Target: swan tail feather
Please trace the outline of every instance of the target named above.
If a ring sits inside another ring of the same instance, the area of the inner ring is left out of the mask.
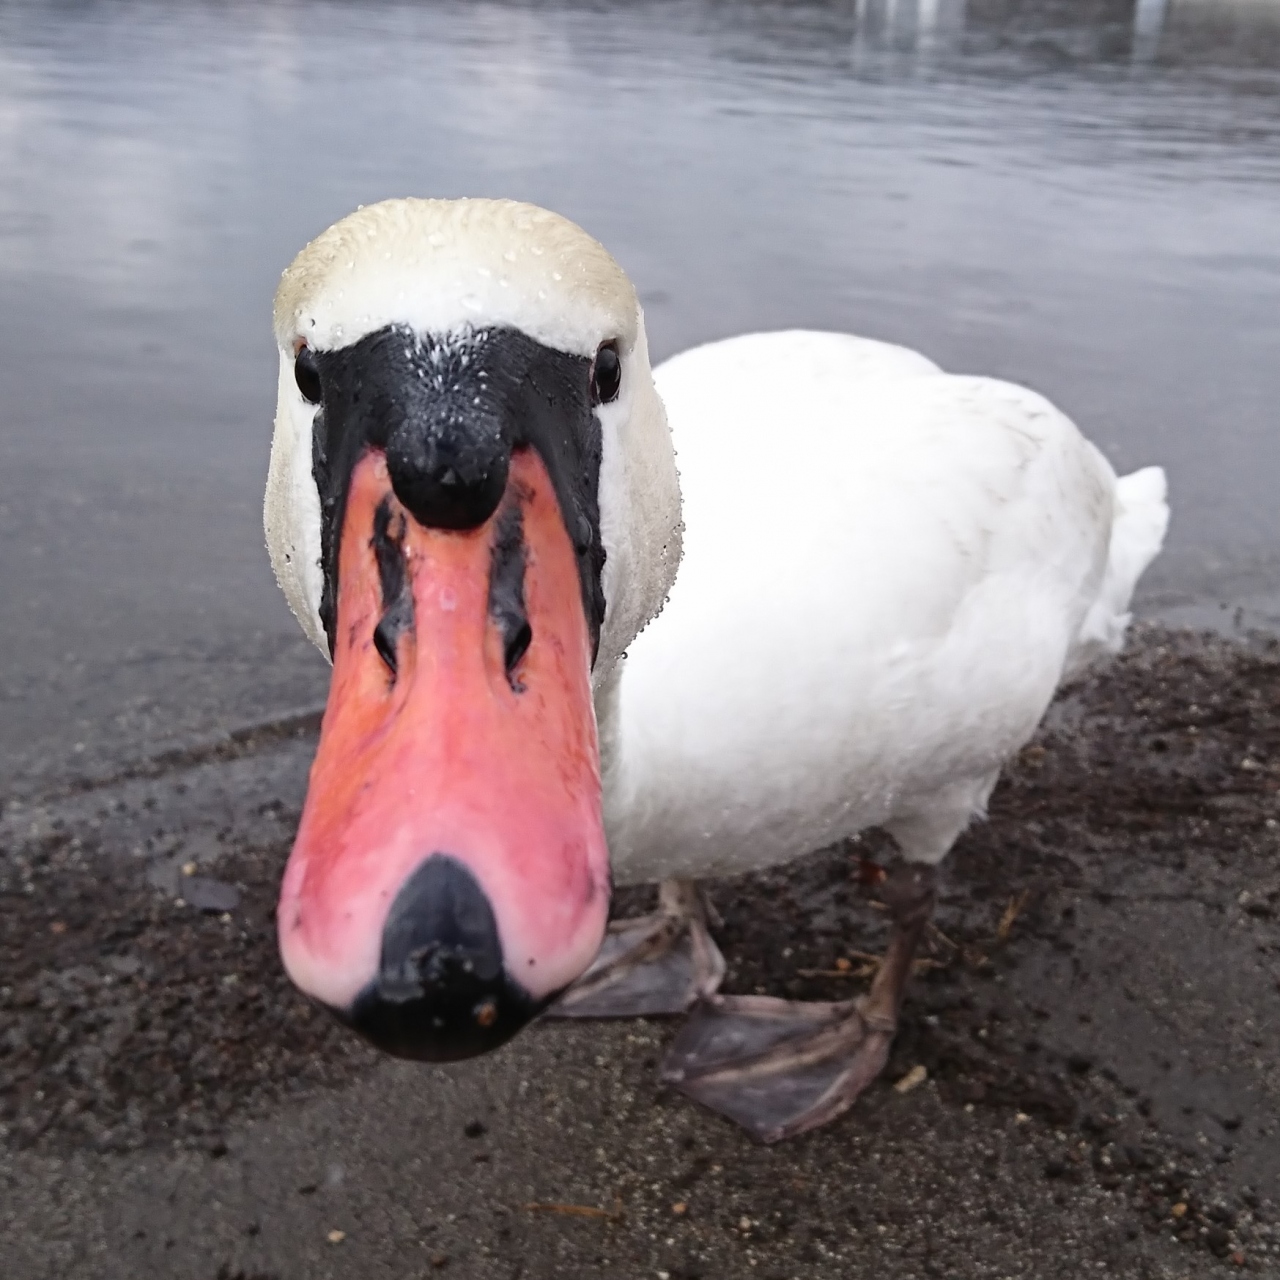
[[[1162,548],[1169,520],[1166,476],[1162,467],[1150,466],[1116,479],[1114,509],[1107,563],[1099,591],[1085,618],[1068,660],[1066,677],[1078,675],[1100,659],[1120,652],[1132,616],[1129,607],[1137,582]]]

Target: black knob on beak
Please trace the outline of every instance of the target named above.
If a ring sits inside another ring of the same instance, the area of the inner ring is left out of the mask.
[[[360,994],[347,1020],[378,1047],[396,1056],[429,1061],[446,1061],[478,1055],[500,1046],[537,1014],[542,1007],[507,976],[492,908],[476,879],[460,861],[443,853],[434,853],[421,864],[399,890],[383,930],[379,976]]]
[[[387,466],[396,496],[421,524],[430,527],[464,530],[478,527],[490,518],[505,492],[510,454],[500,418],[483,405],[459,406],[451,396],[433,406],[435,413],[405,417],[391,432],[386,445]]]

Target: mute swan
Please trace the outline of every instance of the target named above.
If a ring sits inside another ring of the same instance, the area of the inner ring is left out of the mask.
[[[685,352],[651,374],[643,317],[632,285],[603,247],[558,215],[514,202],[395,200],[357,210],[308,245],[283,275],[274,312],[281,373],[264,522],[275,573],[304,629],[334,662],[332,683],[304,811],[281,891],[277,924],[284,963],[297,985],[393,1054],[447,1060],[494,1048],[567,990],[555,1011],[578,1016],[693,1010],[663,1067],[665,1077],[769,1141],[821,1124],[847,1107],[884,1065],[916,944],[933,907],[935,867],[988,796],[1003,762],[1030,737],[1062,678],[1122,643],[1132,587],[1161,544],[1167,519],[1163,473],[1153,467],[1120,480],[1065,416],[1032,391],[988,379],[947,375],[918,353],[846,335],[798,332],[749,335]],[[884,886],[894,930],[886,957],[865,999],[825,1006],[715,994],[724,971],[693,881],[780,863],[874,824],[889,830],[903,855]],[[657,915],[606,927],[610,882],[663,881]]]

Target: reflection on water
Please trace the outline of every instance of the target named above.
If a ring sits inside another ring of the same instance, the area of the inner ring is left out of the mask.
[[[1161,36],[1168,10],[1168,0],[1137,0],[1134,7],[1132,57],[1135,62],[1149,62],[1158,56]]]
[[[853,45],[857,54],[872,49],[894,48],[926,55],[959,46],[965,31],[965,0],[855,0]],[[861,59],[855,57],[855,66]]]
[[[1274,69],[1280,42],[1280,6],[1273,0],[1041,0],[1035,4],[1011,0],[853,0],[828,6],[803,6],[774,2],[747,4],[731,2],[717,7],[733,23],[746,22],[776,38],[784,28],[832,41],[841,30],[854,54],[852,66],[877,69],[876,55],[912,55],[918,65],[931,66],[941,57],[953,71],[990,72],[1007,76],[1017,69],[1042,71],[1054,67],[1103,67],[1156,62],[1204,71],[1222,67]],[[910,64],[899,61],[891,65],[899,74]]]
[[[190,730],[316,697],[325,672],[306,655],[267,571],[257,516],[275,390],[268,307],[277,272],[307,238],[358,203],[396,193],[513,194],[559,208],[603,238],[639,283],[657,355],[738,330],[796,324],[845,328],[915,345],[947,366],[1027,380],[1064,404],[1123,467],[1163,460],[1174,481],[1174,536],[1151,584],[1164,600],[1246,599],[1272,610],[1280,593],[1280,506],[1275,503],[1280,320],[1280,5],[1268,0],[663,0],[543,4],[306,0],[174,4],[121,0],[62,5],[0,2],[0,579],[7,589],[0,611],[0,764],[22,772],[36,756],[71,760],[75,744]]]

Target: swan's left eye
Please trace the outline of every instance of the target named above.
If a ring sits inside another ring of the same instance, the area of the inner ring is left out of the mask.
[[[321,402],[322,392],[319,372],[314,352],[304,344],[299,350],[296,357],[294,370],[296,383],[305,400],[314,405]]]
[[[592,392],[595,403],[607,403],[613,401],[619,393],[621,380],[621,365],[615,342],[605,342],[598,350],[592,368]]]

